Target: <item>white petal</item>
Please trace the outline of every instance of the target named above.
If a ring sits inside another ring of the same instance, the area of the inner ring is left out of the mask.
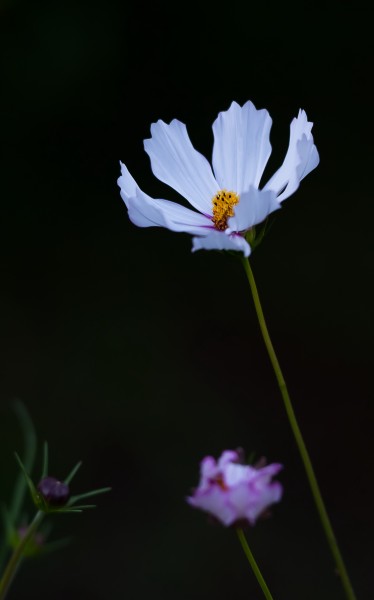
[[[254,225],[261,223],[270,213],[280,208],[280,204],[274,191],[261,191],[251,186],[249,191],[241,195],[239,202],[234,208],[234,216],[228,220],[229,229],[226,233],[245,231]]]
[[[133,177],[132,177],[124,163],[120,162],[121,170],[121,176],[118,178],[117,182],[120,188],[120,193],[122,198],[127,206],[128,198],[136,195],[136,190],[138,187]]]
[[[241,251],[247,258],[249,255],[251,250],[249,245],[241,235],[234,234],[228,235],[224,232],[217,231],[213,231],[204,237],[193,237],[193,245],[192,252],[203,249],[208,250],[224,250]]]
[[[140,227],[147,227],[156,226],[170,228],[167,220],[162,210],[157,206],[153,204],[153,200],[148,197],[138,189],[135,196],[128,198],[127,202],[128,214],[131,221],[136,225]]]
[[[121,166],[121,174],[117,182],[120,188],[120,193],[122,198],[125,203],[128,210],[130,220],[136,225],[141,227],[158,226],[167,227],[167,222],[163,214],[156,205],[153,205],[153,199],[142,192],[124,164],[120,162]],[[137,196],[140,191],[139,199]]]
[[[141,227],[159,226],[167,228],[174,231],[186,232],[195,235],[203,235],[212,228],[212,223],[210,218],[175,203],[166,200],[154,199],[142,192],[129,172],[125,165],[121,163],[121,177],[117,180],[121,190],[121,195],[128,209],[129,217],[134,224]]]
[[[197,212],[170,201],[161,199],[154,199],[153,202],[163,213],[167,219],[169,229],[178,232],[186,232],[195,235],[204,235],[214,228],[210,217]]]
[[[213,167],[216,178],[222,188],[230,190],[240,194],[249,189],[250,185],[258,187],[264,169],[271,153],[271,148],[269,137],[272,121],[266,109],[258,110],[249,100],[242,108],[234,101],[228,110],[219,114],[213,125],[214,140],[213,155]]]
[[[144,147],[150,158],[153,172],[156,177],[173,188],[183,196],[198,210],[212,216],[212,197],[220,189],[214,177],[209,162],[198,152],[194,148],[189,138],[185,124],[177,120],[173,120],[169,125],[160,120],[151,126],[152,138],[144,140]]]
[[[318,165],[319,161],[319,156],[311,133],[312,123],[308,121],[305,111],[300,110],[298,117],[293,119],[290,126],[290,137],[289,146],[283,164],[264,187],[264,190],[273,190],[277,193],[279,202],[283,201],[296,191],[302,179]]]

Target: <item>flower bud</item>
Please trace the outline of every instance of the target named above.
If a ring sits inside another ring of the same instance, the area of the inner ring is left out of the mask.
[[[69,487],[66,483],[60,481],[53,477],[47,476],[40,481],[37,487],[38,491],[49,506],[64,506],[67,502],[70,496],[70,492]]]

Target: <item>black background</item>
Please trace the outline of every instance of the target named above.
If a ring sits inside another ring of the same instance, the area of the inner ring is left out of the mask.
[[[373,291],[372,98],[372,20],[359,3],[329,2],[323,9],[306,2],[292,8],[284,4],[228,2],[224,10],[208,5],[119,2],[28,2],[9,0],[0,4],[1,112],[0,352],[1,498],[7,502],[17,470],[12,451],[22,449],[21,435],[10,404],[14,397],[22,398],[32,415],[40,440],[50,442],[52,473],[61,478],[79,458],[84,464],[74,483],[74,492],[111,484],[112,494],[98,499],[96,512],[55,518],[52,536],[75,535],[69,547],[24,565],[8,598],[179,598],[262,598],[233,532],[206,524],[205,516],[191,510],[183,500],[198,480],[198,463],[203,456],[239,446],[286,465],[281,477],[286,492],[271,519],[257,524],[247,537],[276,599],[344,599],[315,511],[259,331],[244,274],[236,261],[214,252],[190,253],[190,236],[157,229],[137,229],[129,221],[116,184],[121,158],[142,187],[152,196],[179,199],[153,177],[142,143],[155,119],[185,121],[194,145],[209,158],[212,146],[211,126],[219,111],[251,99],[258,108],[267,107],[273,119],[270,173],[278,167],[287,148],[289,124],[301,106],[315,124],[313,131],[322,162],[279,211],[269,235],[253,256],[253,264],[274,341],[347,565],[360,600],[373,598],[372,569]]]

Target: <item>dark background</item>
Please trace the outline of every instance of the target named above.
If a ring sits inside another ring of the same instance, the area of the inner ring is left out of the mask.
[[[9,598],[64,598],[261,599],[261,594],[232,531],[206,525],[205,516],[190,509],[183,500],[197,481],[200,458],[239,446],[284,464],[285,497],[270,520],[257,524],[247,537],[277,600],[344,599],[312,501],[258,328],[244,274],[234,260],[214,252],[190,253],[191,238],[159,229],[137,229],[129,221],[116,184],[121,158],[147,193],[158,197],[179,198],[154,178],[141,144],[154,120],[178,118],[187,124],[194,145],[210,158],[212,145],[211,122],[234,101],[252,100],[258,108],[267,107],[273,119],[270,173],[281,163],[288,144],[289,123],[301,106],[307,111],[321,157],[320,166],[303,181],[298,192],[283,205],[266,240],[252,258],[269,325],[341,547],[360,600],[372,598],[373,481],[372,306],[373,223],[372,172],[372,22],[368,12],[348,2],[328,2],[323,10],[305,2],[292,9],[282,4],[228,2],[224,11],[215,5],[145,3],[110,0],[100,3],[3,1],[0,6],[1,112],[0,352],[1,498],[8,501],[17,470],[12,451],[22,449],[22,439],[10,402],[15,396],[25,401],[41,439],[50,441],[52,474],[62,478],[79,458],[85,463],[75,481],[74,492],[107,485],[114,486],[110,495],[98,499],[95,513],[56,517],[52,537],[75,535],[69,547],[24,565]]]

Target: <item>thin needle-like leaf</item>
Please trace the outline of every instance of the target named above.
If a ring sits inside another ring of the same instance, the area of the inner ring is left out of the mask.
[[[72,541],[73,537],[68,537],[50,542],[49,542],[43,545],[40,550],[41,553],[46,554],[53,552],[68,545]]]
[[[5,536],[6,536],[6,540],[10,540],[14,530],[13,524],[10,517],[9,513],[5,505],[6,504],[2,504],[1,509],[1,513],[4,526]]]
[[[16,399],[13,403],[13,407],[18,419],[22,430],[24,441],[24,446],[23,455],[25,468],[27,472],[31,472],[32,470],[36,454],[37,439],[33,423],[25,406],[20,400]],[[22,507],[23,502],[26,489],[26,482],[24,477],[20,473],[15,485],[13,496],[10,503],[9,515],[12,522],[14,524],[18,521],[19,513]]]
[[[80,510],[91,509],[96,508],[96,505],[92,505],[94,504],[90,505],[74,505],[70,508]]]
[[[43,450],[43,461],[41,479],[44,479],[48,474],[48,464],[49,460],[48,443],[44,441]]]
[[[64,483],[69,484],[72,480],[75,475],[81,466],[82,465],[82,461],[79,461],[74,467],[65,480]]]
[[[102,488],[84,493],[74,496],[71,497],[68,503],[69,506],[73,505],[76,502],[82,500],[82,499],[91,497],[97,495],[109,492],[113,488],[109,487],[106,487]]]
[[[36,496],[37,492],[33,482],[29,476],[18,454],[15,451],[15,457],[22,471],[28,485],[33,498]]]

